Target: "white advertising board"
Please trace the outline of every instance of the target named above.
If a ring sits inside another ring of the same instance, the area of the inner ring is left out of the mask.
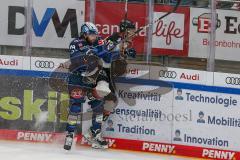
[[[223,60],[240,61],[240,56],[239,52],[240,50],[240,41],[239,37],[240,33],[240,22],[239,11],[225,10],[217,10],[217,14],[216,25],[217,26],[216,33],[216,39],[215,43],[216,49],[216,54],[215,58]],[[190,25],[190,36],[189,40],[190,44],[189,47],[189,57],[207,58],[210,51],[209,43],[210,37],[211,14],[209,9],[195,8],[191,8]]]
[[[68,48],[69,44],[74,37],[78,37],[80,31],[80,27],[84,21],[85,15],[85,1],[69,0],[68,1],[64,0],[42,0],[40,1],[33,1],[32,24],[31,36],[32,42],[32,47],[58,48]],[[26,41],[26,35],[25,31],[26,21],[26,14],[24,14],[25,5],[26,5],[24,0],[15,1],[13,0],[9,0],[3,2],[0,7],[0,21],[3,23],[0,27],[1,31],[0,36],[0,45],[24,46]]]

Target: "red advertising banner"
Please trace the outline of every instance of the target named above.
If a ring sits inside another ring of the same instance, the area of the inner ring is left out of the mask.
[[[97,2],[96,7],[96,16],[95,20],[96,24],[99,29],[101,35],[104,37],[108,36],[115,32],[119,31],[119,27],[118,27],[121,20],[125,18],[125,3],[115,2]],[[128,6],[128,19],[136,23],[136,27],[138,28],[145,25],[147,16],[146,5],[143,3],[129,3]],[[137,53],[142,54],[144,51],[144,40],[146,35],[146,31],[143,31],[139,33],[139,35],[134,39],[134,43],[133,45],[134,47],[137,51]]]
[[[152,55],[167,55],[184,56],[188,56],[189,40],[189,25],[190,9],[187,7],[181,7],[177,9],[176,13],[173,13],[163,19],[157,23],[153,25],[153,36]],[[125,13],[125,3],[121,2],[97,2],[96,7],[96,16],[95,20],[96,24],[99,29],[101,36],[105,37],[119,30],[118,26],[121,20],[124,19]],[[147,23],[148,14],[147,12],[148,6],[144,3],[128,3],[128,19],[136,23],[137,29],[143,26]],[[145,45],[146,34],[146,30],[143,30],[139,35],[135,37],[133,46],[137,51],[138,54],[143,54]],[[160,5],[156,4],[154,7],[154,19],[156,19],[162,15],[172,10],[173,6]],[[86,20],[90,16],[86,14]],[[89,6],[88,2],[86,6]],[[88,9],[85,10],[88,12]]]
[[[109,143],[109,148],[116,149],[121,149],[125,150],[145,152],[163,154],[171,155],[182,156],[194,157],[203,159],[224,160],[239,160],[240,156],[240,153],[236,151],[222,150],[211,148],[205,148],[192,146],[173,144],[162,143],[158,142],[154,142],[135,140],[126,139],[110,138],[106,138]],[[29,142],[52,143],[59,143],[63,144],[65,135],[63,133],[41,132],[32,131],[10,130],[0,130],[0,140],[26,141]],[[87,141],[80,135],[75,136],[75,141],[77,141],[77,144],[88,146]]]

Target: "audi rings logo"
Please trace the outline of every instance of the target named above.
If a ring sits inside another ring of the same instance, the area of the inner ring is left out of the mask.
[[[35,66],[38,68],[43,68],[50,69],[54,68],[54,62],[52,61],[42,61],[38,60],[35,62]]]
[[[159,73],[159,77],[168,78],[176,79],[175,78],[177,77],[177,73],[174,71],[160,70]]]
[[[238,77],[227,77],[225,80],[226,84],[236,85],[240,85],[240,78]]]

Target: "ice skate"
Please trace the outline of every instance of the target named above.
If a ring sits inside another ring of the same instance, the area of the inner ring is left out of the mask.
[[[74,133],[70,132],[68,132],[65,139],[64,148],[66,150],[71,150],[73,142]]]
[[[108,142],[103,138],[100,130],[97,130],[95,131],[90,128],[92,135],[92,148],[99,149],[107,149],[108,147]]]

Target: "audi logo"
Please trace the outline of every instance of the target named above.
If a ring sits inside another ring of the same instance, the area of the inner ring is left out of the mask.
[[[159,73],[159,77],[168,78],[176,79],[175,78],[177,77],[177,73],[174,71],[160,70]]]
[[[52,61],[42,61],[38,60],[35,62],[35,66],[38,68],[43,68],[50,69],[54,68],[54,62]]]
[[[227,77],[225,80],[226,84],[236,85],[240,85],[240,78],[238,77]]]

